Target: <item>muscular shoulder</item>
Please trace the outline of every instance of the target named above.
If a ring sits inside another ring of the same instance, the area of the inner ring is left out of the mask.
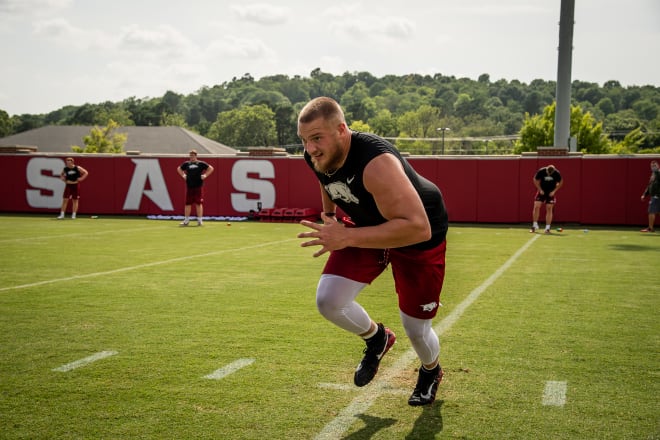
[[[388,153],[383,153],[371,159],[364,169],[363,180],[366,188],[371,192],[376,187],[384,187],[395,188],[402,184],[407,179],[402,165],[398,158],[392,154]]]

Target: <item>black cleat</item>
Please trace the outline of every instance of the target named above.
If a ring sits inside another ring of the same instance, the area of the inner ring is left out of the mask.
[[[434,402],[438,386],[441,381],[443,376],[443,372],[439,364],[433,370],[427,370],[422,366],[419,370],[419,374],[416,386],[408,402],[410,406],[421,406],[430,404]]]
[[[384,327],[382,323],[379,323],[376,335],[366,341],[367,346],[364,351],[365,355],[355,371],[354,378],[354,382],[356,386],[361,387],[367,385],[375,376],[378,370],[381,359],[388,351],[396,341],[396,335],[388,328]]]

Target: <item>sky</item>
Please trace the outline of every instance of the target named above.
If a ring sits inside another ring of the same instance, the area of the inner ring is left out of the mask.
[[[486,72],[492,81],[503,79],[528,83],[535,79],[556,80],[561,0],[346,0],[328,1],[306,0],[184,0],[0,0],[0,109],[11,115],[47,113],[68,105],[160,97],[169,90],[184,95],[249,74],[256,79],[269,75],[308,76],[316,68],[335,75],[366,71],[373,75],[438,74],[475,79]],[[612,79],[624,85],[660,85],[660,0],[575,0],[572,64],[572,79],[602,84]]]

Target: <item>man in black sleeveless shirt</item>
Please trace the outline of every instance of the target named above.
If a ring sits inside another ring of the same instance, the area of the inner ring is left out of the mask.
[[[301,246],[320,246],[314,257],[330,252],[316,291],[317,306],[321,314],[340,328],[360,336],[366,341],[365,354],[354,375],[354,382],[358,387],[368,384],[375,376],[382,358],[396,340],[395,333],[380,323],[376,323],[355,300],[360,291],[391,265],[397,293],[401,322],[421,362],[417,384],[407,403],[414,406],[432,404],[443,373],[439,361],[439,340],[431,325],[440,304],[440,295],[444,279],[446,239],[448,217],[441,192],[434,184],[417,173],[389,142],[375,135],[350,131],[340,105],[330,98],[320,97],[309,102],[301,111],[298,121],[298,132],[305,149],[305,160],[314,171],[320,183],[323,209],[322,224],[306,221],[300,223],[312,231],[299,233],[298,238],[309,238]],[[347,215],[341,223],[336,217],[337,207]]]
[[[80,183],[88,177],[88,171],[81,166],[75,164],[73,157],[68,157],[65,159],[66,165],[60,175],[60,179],[66,184],[63,196],[60,215],[56,218],[60,219],[64,219],[69,200],[72,200],[72,211],[71,218],[76,220],[76,217],[79,205],[80,193]]]

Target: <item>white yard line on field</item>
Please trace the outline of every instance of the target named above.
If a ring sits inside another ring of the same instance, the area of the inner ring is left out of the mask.
[[[97,272],[67,277],[41,281],[22,285],[10,286],[0,288],[0,292],[21,289],[56,283],[108,275],[156,266],[166,264],[179,262],[197,258],[201,258],[206,257],[223,254],[224,253],[241,251],[259,248],[283,243],[291,241],[297,240],[296,238],[264,243],[239,248],[225,249],[201,254],[191,255],[164,260],[132,266],[125,267],[101,272]]]
[[[126,229],[118,229],[89,232],[80,232],[57,235],[47,235],[28,237],[18,237],[14,238],[0,239],[0,244],[15,242],[24,242],[46,240],[56,240],[58,241],[64,238],[71,238],[91,236],[111,234],[149,230],[171,228],[171,226],[162,226],[157,228],[153,227],[145,227]]]
[[[256,360],[254,359],[243,358],[245,359],[239,359],[217,370],[210,374],[202,377],[208,379],[218,380],[223,378],[239,370],[252,364]]]
[[[319,440],[340,439],[352,424],[359,419],[358,415],[363,414],[374,402],[379,395],[391,388],[386,384],[392,379],[397,376],[418,357],[412,348],[398,358],[392,366],[380,372],[377,378],[368,387],[362,388],[358,396],[346,407],[341,410],[337,417],[330,421],[315,438]],[[479,286],[475,289],[442,320],[434,328],[439,337],[456,322],[469,306],[477,300],[481,294],[491,286],[532,244],[540,235],[535,234],[499,268]]]
[[[542,399],[542,404],[546,406],[564,406],[566,401],[567,383],[566,381],[546,381],[545,387]]]
[[[57,372],[67,372],[78,368],[99,360],[118,354],[118,352],[114,351],[101,351],[103,352],[96,353],[90,356],[61,366],[57,368],[52,369],[52,371]]]

